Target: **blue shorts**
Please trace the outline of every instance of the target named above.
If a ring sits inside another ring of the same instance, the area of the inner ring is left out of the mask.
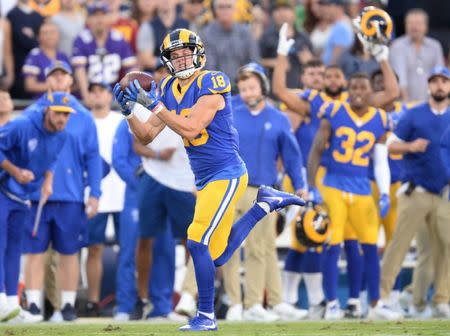
[[[173,236],[176,238],[186,238],[187,234],[187,229],[192,222],[194,213],[196,200],[194,194],[190,192],[184,192],[172,189],[158,182],[146,173],[140,177],[138,195],[139,209],[139,236],[145,239],[152,238],[165,231],[169,222],[171,223]]]
[[[105,233],[108,219],[109,215],[113,216],[114,227],[115,231],[115,240],[118,241],[120,217],[120,212],[114,212],[112,213],[99,213],[88,221],[88,245],[102,244],[106,242],[106,238]]]
[[[23,245],[23,253],[28,253],[33,254],[44,253],[48,248],[51,241],[52,248],[61,254],[70,255],[77,253],[82,247],[86,246],[87,240],[87,219],[84,204],[79,202],[65,202],[49,201],[44,207],[42,212],[36,237],[32,238],[32,233],[37,210],[38,202],[33,202],[30,215],[25,226],[25,233]]]

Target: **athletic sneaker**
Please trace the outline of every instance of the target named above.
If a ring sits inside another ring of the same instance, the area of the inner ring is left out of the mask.
[[[61,314],[63,318],[64,321],[73,321],[77,319],[77,316],[75,308],[70,304],[68,303],[67,302],[61,311]]]
[[[21,308],[19,308],[19,314],[15,317],[14,318],[9,320],[8,323],[15,324],[22,324],[37,323],[43,321],[43,316],[41,315],[36,315],[32,314],[28,311]]]
[[[181,331],[213,331],[217,330],[217,326],[216,319],[211,319],[201,314],[199,314],[190,320],[189,320],[188,324],[183,326],[178,329]]]
[[[181,296],[179,301],[174,310],[176,313],[188,316],[188,317],[192,317],[196,316],[196,312],[197,308],[196,306],[196,302],[194,298],[191,294],[184,292]]]
[[[368,319],[377,320],[400,320],[404,317],[403,316],[402,314],[395,311],[385,304],[380,300],[379,300],[376,305],[375,307],[369,307],[368,318]]]
[[[280,319],[278,315],[263,308],[261,304],[256,304],[249,308],[250,309],[245,309],[243,313],[243,320],[247,321],[262,322],[272,322]]]
[[[151,303],[147,300],[143,300],[139,298],[138,298],[135,304],[135,307],[133,312],[130,316],[130,320],[140,320],[145,319],[152,309],[152,307]]]
[[[344,314],[345,318],[356,319],[358,319],[362,317],[362,313],[361,304],[360,300],[355,298],[350,298],[347,302],[347,306],[345,310],[344,309]]]
[[[279,316],[280,319],[284,321],[296,321],[301,320],[307,317],[308,313],[308,311],[303,309],[299,309],[297,308],[293,305],[286,303],[282,302],[274,306],[270,309],[267,310]]]
[[[224,318],[228,321],[242,321],[243,317],[242,318],[243,310],[242,304],[234,304],[229,307],[226,314],[226,318]]]
[[[54,323],[60,323],[64,322],[63,315],[62,317],[61,311],[59,311],[55,310],[49,320],[49,322]]]
[[[340,308],[339,302],[336,300],[335,300],[328,302],[326,305],[324,317],[325,320],[339,320],[343,318],[344,317],[344,313]]]
[[[12,308],[12,309],[6,306],[2,309],[0,309],[0,322],[5,322],[10,320],[14,318],[20,313],[20,309],[19,307],[15,308]]]
[[[263,202],[268,204],[270,208],[270,211],[281,209],[289,205],[295,205],[304,206],[306,202],[301,198],[293,194],[288,193],[276,190],[276,189],[266,186],[261,186],[258,191],[256,202]]]
[[[308,319],[313,320],[320,320],[324,318],[326,307],[326,301],[322,301],[322,302],[316,305],[312,305],[309,307],[308,314]]]
[[[445,303],[441,303],[434,305],[432,308],[432,317],[437,318],[445,319],[449,319],[450,317],[450,308],[449,304]]]

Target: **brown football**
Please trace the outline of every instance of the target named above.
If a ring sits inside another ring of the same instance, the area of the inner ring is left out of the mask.
[[[132,71],[128,73],[120,80],[120,85],[123,91],[129,85],[131,81],[138,80],[141,86],[144,90],[148,91],[151,89],[151,85],[153,81],[153,77],[149,74],[145,72],[137,71]]]

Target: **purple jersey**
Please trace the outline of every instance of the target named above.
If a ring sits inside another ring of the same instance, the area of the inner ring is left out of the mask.
[[[89,29],[84,29],[75,40],[73,49],[72,64],[75,67],[85,67],[86,69],[89,82],[105,82],[109,84],[113,84],[119,80],[120,73],[121,69],[126,70],[136,65],[136,59],[132,52],[130,45],[125,41],[121,33],[117,31],[111,30],[103,48],[97,46],[96,40]]]
[[[45,68],[49,66],[54,60],[48,57],[42,50],[38,48],[33,48],[30,52],[27,57],[23,66],[22,71],[24,76],[36,76],[38,82],[44,83],[46,79],[45,74]],[[64,53],[58,52],[56,54],[56,60],[64,61],[65,62],[70,63],[68,57]],[[42,93],[38,93],[34,98],[39,97]]]

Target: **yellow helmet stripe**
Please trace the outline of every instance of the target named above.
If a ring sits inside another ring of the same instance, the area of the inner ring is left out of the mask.
[[[184,43],[189,43],[189,39],[191,32],[189,30],[185,29],[181,29],[180,32],[179,36],[179,40],[180,40]]]
[[[370,37],[370,36],[374,36],[377,32],[376,26],[371,24],[369,27],[368,22],[368,20],[377,15],[381,17],[385,20],[386,24],[386,32],[385,32],[387,37],[390,37],[392,33],[393,25],[391,18],[384,10],[378,9],[371,9],[371,10],[364,14],[361,19],[361,29],[363,34]]]
[[[171,40],[171,34],[169,34],[171,33],[167,34],[163,41],[163,48],[165,49],[169,48],[169,47]]]

